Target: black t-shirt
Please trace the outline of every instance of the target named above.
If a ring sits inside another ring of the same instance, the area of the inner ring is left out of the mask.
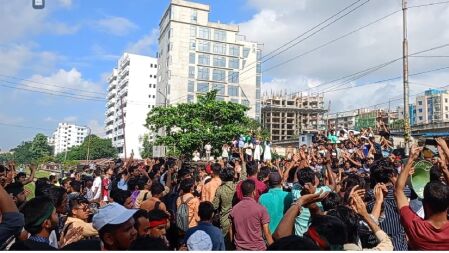
[[[13,251],[47,251],[58,250],[46,243],[33,241],[28,239],[24,241],[17,241],[11,246],[10,250]]]

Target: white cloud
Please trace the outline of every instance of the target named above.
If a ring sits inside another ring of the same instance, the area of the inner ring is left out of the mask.
[[[137,41],[128,45],[125,51],[131,53],[148,55],[152,55],[156,49],[156,48],[158,41],[159,30],[155,28],[148,34],[143,37]]]
[[[121,17],[109,17],[107,18],[101,19],[96,21],[95,23],[95,27],[101,31],[104,32],[114,35],[118,36],[122,36],[126,35],[130,32],[134,31],[138,28],[136,24],[125,18]]]
[[[96,93],[102,93],[104,92],[99,85],[91,81],[83,79],[82,74],[75,67],[70,70],[59,69],[55,74],[54,72],[51,76],[34,75],[29,79],[36,83],[24,82],[23,85],[27,87],[31,87],[35,86],[38,82],[40,87],[47,89],[51,91],[62,92],[69,92],[81,96],[100,96]]]
[[[104,138],[106,135],[104,128],[104,125],[99,123],[97,120],[90,120],[87,125],[91,130],[92,132],[92,134],[94,134],[102,138]]]
[[[402,56],[402,16],[400,12],[382,21],[327,46],[299,58],[278,68],[263,73],[264,79],[268,80],[262,86],[264,91],[277,90],[283,90],[302,91],[317,86],[313,91],[321,91],[329,86],[319,86],[320,84],[388,61]],[[348,0],[306,0],[302,1],[288,0],[248,0],[248,4],[257,10],[256,14],[249,20],[240,24],[240,33],[246,36],[248,40],[263,43],[263,55],[268,53],[339,11],[354,1]],[[381,1],[371,1],[363,7],[352,13],[282,54],[262,64],[262,69],[266,69],[317,47],[325,43],[401,8],[398,1],[383,0]],[[449,21],[446,17],[449,13],[449,5],[439,5],[431,7],[415,8],[409,10],[409,37],[410,53],[444,44],[449,40]],[[342,110],[383,102],[391,97],[402,94],[400,81],[368,86],[361,88],[344,90],[325,94],[325,101],[332,100],[332,110]],[[400,61],[352,83],[353,86],[402,75],[402,65]],[[449,65],[446,59],[424,58],[410,58],[410,73],[423,71]],[[448,76],[443,77],[436,73],[418,77],[432,81],[442,87],[449,81]],[[449,47],[426,54],[443,55],[449,55]],[[422,91],[425,87],[418,88]]]

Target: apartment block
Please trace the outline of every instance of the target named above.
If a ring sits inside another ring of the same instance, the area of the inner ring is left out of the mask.
[[[356,115],[357,117],[358,111],[359,110],[353,110],[353,111],[337,113],[329,114],[327,117],[327,123],[329,127],[334,127],[337,129],[355,129]]]
[[[416,116],[415,120],[417,125],[424,124],[445,122],[449,122],[449,95],[447,90],[430,89],[425,92],[423,96],[417,96],[415,105],[416,107]]]
[[[142,149],[142,140],[145,134],[149,135],[150,141],[154,140],[154,134],[145,127],[147,113],[156,106],[157,64],[157,59],[150,57],[135,54],[125,53],[119,60],[116,68],[114,68],[108,79],[108,84],[109,82],[105,118],[106,137],[112,140],[113,146],[117,148],[121,158],[125,157],[125,148],[127,158],[133,151],[135,159],[141,159],[140,153]]]
[[[324,114],[326,111],[324,108],[324,98],[322,94],[313,94],[309,95],[305,94],[291,95],[290,96],[278,94],[276,95],[264,96],[262,100],[262,123],[264,127],[269,130],[273,142],[278,141],[296,138],[303,133],[314,133],[325,129],[325,123],[323,119]]]
[[[81,145],[90,132],[89,128],[84,126],[79,126],[74,124],[64,123],[58,123],[58,127],[52,135],[48,139],[48,144],[54,147],[54,154],[55,156],[60,153],[62,153],[69,150],[70,148]]]
[[[218,90],[217,100],[230,101],[249,106],[248,116],[259,119],[261,111],[260,103],[261,93],[261,50],[258,43],[246,41],[244,37],[239,34],[239,27],[235,25],[209,21],[210,6],[202,4],[180,0],[171,0],[170,4],[163,16],[159,25],[160,31],[159,40],[158,67],[158,82],[157,105],[163,105],[197,101],[197,96],[212,90]]]

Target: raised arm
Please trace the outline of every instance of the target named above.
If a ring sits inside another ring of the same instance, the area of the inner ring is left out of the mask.
[[[415,161],[418,157],[423,148],[421,147],[416,147],[414,144],[411,148],[410,153],[409,159],[408,159],[407,163],[402,170],[396,182],[395,187],[395,197],[398,209],[399,210],[403,207],[408,205],[408,201],[406,196],[404,193],[404,188],[406,184],[410,171],[412,168]]]
[[[31,173],[29,178],[28,178],[21,184],[26,185],[32,182],[33,182],[37,169],[37,165],[36,164],[32,164],[31,163],[30,168]]]

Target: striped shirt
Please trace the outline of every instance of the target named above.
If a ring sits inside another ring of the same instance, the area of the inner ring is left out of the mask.
[[[408,250],[408,245],[406,236],[405,231],[400,221],[400,218],[394,196],[394,190],[393,186],[389,186],[388,191],[383,203],[384,209],[384,219],[380,218],[379,223],[380,228],[389,236],[393,243],[394,251],[404,251]],[[371,197],[372,201],[368,202],[367,208],[370,213],[374,206],[374,194],[372,189],[368,190],[368,195]],[[404,192],[407,198],[410,198],[411,192],[410,188],[406,185]]]

